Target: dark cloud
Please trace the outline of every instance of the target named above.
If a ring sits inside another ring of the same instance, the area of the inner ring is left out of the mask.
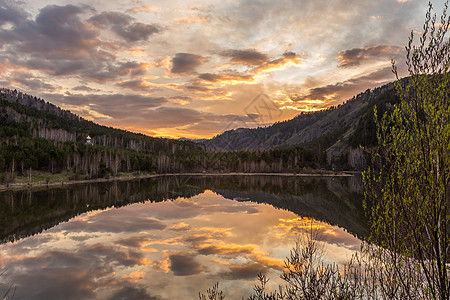
[[[111,63],[102,64],[104,63],[98,63],[88,64],[82,71],[83,76],[87,79],[100,83],[103,83],[109,81],[114,80],[122,76],[129,76],[133,77],[145,75],[147,71],[148,65],[147,63],[140,63],[132,61],[127,62]]]
[[[90,92],[99,91],[95,89],[93,89],[85,85],[79,85],[81,86],[77,86],[71,89],[75,91],[81,91]]]
[[[114,242],[114,244],[120,245],[122,246],[135,248],[139,248],[142,243],[149,240],[149,237],[147,236],[133,236],[133,237],[121,239]]]
[[[85,6],[65,5],[67,6],[50,5],[41,9],[34,20],[27,18],[25,14],[17,9],[6,6],[0,8],[0,15],[9,15],[19,18],[22,22],[16,22],[8,29],[0,29],[0,39],[7,47],[3,53],[4,57],[14,66],[18,68],[22,67],[53,76],[79,75],[84,79],[102,83],[114,80],[122,76],[129,76],[133,77],[145,75],[149,67],[149,63],[140,63],[133,61],[122,61],[116,62],[116,55],[111,53],[121,47],[128,47],[129,43],[148,39],[150,35],[160,31],[157,25],[150,25],[137,22],[130,16],[120,13],[105,12],[94,16],[87,20],[81,18],[86,14],[92,12],[92,8]],[[124,40],[117,42],[101,38],[103,30],[111,30]],[[36,83],[29,83],[34,87],[41,89]],[[4,22],[10,19],[4,18]]]
[[[119,263],[122,266],[129,267],[141,265],[145,258],[142,252],[140,252],[133,250],[126,251],[126,252],[122,251],[118,251],[111,247],[106,246],[103,244],[95,244],[82,249],[83,255],[102,257],[106,257],[109,262],[113,264]]]
[[[95,288],[95,278],[99,278],[107,276],[112,273],[112,269],[99,260],[97,256],[81,256],[72,252],[58,251],[50,251],[42,255],[33,257],[28,257],[21,261],[21,265],[26,266],[25,269],[36,270],[41,270],[42,272],[21,271],[14,266],[9,267],[12,273],[11,279],[16,283],[21,283],[17,287],[16,294],[17,298],[36,299],[67,299],[68,294],[73,299],[80,299],[95,298],[94,290]],[[91,260],[95,261],[99,264],[94,267],[90,264]]]
[[[54,76],[62,76],[74,74],[79,74],[85,72],[86,74],[98,72],[98,69],[104,67],[100,61],[92,61],[88,58],[84,59],[76,59],[72,60],[68,59],[43,59],[39,57],[39,53],[35,55],[37,56],[33,56],[28,59],[26,58],[22,60],[19,58],[15,58],[14,61],[16,65],[35,70],[40,71],[40,72]],[[93,76],[87,75],[88,79]]]
[[[144,300],[156,300],[161,299],[161,298],[149,295],[145,289],[129,285],[124,287],[122,287],[108,299],[115,300],[137,299]]]
[[[358,66],[364,61],[371,59],[384,59],[388,60],[391,59],[398,58],[399,53],[402,49],[401,47],[393,46],[378,45],[376,46],[371,46],[363,48],[355,48],[338,52],[339,56],[338,58],[340,62],[340,67],[345,67],[343,68]]]
[[[139,79],[134,79],[118,82],[114,85],[124,88],[130,89],[136,91],[148,91],[146,92],[159,90],[161,88],[156,88],[150,85],[149,84],[146,79],[137,78]]]
[[[249,82],[254,81],[254,79],[252,75],[231,74],[221,74],[203,73],[198,76],[199,79],[209,82],[216,83],[234,81],[240,82],[244,81],[245,82]]]
[[[140,76],[146,74],[148,64],[144,63],[140,63],[133,61],[129,61],[125,62],[119,63],[115,70],[118,75],[125,76],[123,75]]]
[[[188,53],[176,53],[175,57],[172,60],[172,65],[171,72],[174,73],[193,73],[198,66],[205,62],[206,62],[206,58],[202,56],[194,54]]]
[[[15,263],[7,267],[10,273],[9,277],[17,288],[16,293],[17,298],[28,299],[93,299],[97,297],[96,290],[107,289],[117,296],[111,299],[122,299],[125,291],[129,292],[128,296],[134,299],[159,299],[149,296],[140,286],[134,286],[132,282],[114,276],[114,267],[130,267],[142,265],[146,262],[142,252],[130,251],[122,251],[115,248],[101,244],[96,244],[78,248],[73,251],[49,251],[39,255],[26,257],[20,261],[19,265]],[[40,270],[38,273],[33,270]]]
[[[233,265],[229,266],[229,270],[224,272],[221,272],[219,275],[220,277],[231,280],[235,280],[252,279],[256,278],[258,274],[262,273],[266,273],[268,267],[258,263],[249,263],[247,264],[237,265]]]
[[[195,258],[192,254],[187,254],[181,253],[179,254],[173,254],[169,256],[170,265],[170,269],[174,274],[176,276],[185,276],[197,274],[204,272],[205,268],[198,263]]]
[[[35,21],[28,20],[20,24],[9,31],[1,33],[3,37],[7,38],[10,42],[15,43],[17,48],[22,52],[36,54],[49,60],[60,59],[77,59],[89,57],[103,57],[105,54],[97,49],[101,44],[96,31],[82,22],[79,16],[86,9],[71,5],[61,6],[51,5],[43,8],[37,16]]]
[[[22,72],[14,74],[13,82],[13,86],[14,85],[18,83],[19,85],[31,90],[44,90],[51,91],[55,89],[56,87],[50,84],[46,83],[40,79],[32,76],[32,75],[28,73],[27,73]]]
[[[134,19],[130,16],[122,13],[116,12],[102,12],[102,13],[95,15],[88,19],[88,21],[98,28],[105,29],[109,27],[110,26],[115,26],[119,27],[122,26],[126,26],[131,23],[131,21]]]
[[[116,31],[120,36],[124,37],[127,41],[132,42],[140,41],[140,40],[144,41],[148,40],[148,39],[152,34],[161,32],[160,31],[160,29],[157,25],[145,24],[137,22],[126,27]]]
[[[387,67],[376,71],[367,75],[360,76],[343,81],[328,85],[310,89],[308,94],[302,95],[291,96],[291,99],[296,102],[301,102],[302,100],[315,99],[324,100],[333,104],[339,103],[352,97],[368,88],[371,88],[385,84],[392,81],[394,79],[394,75],[392,74],[391,67]],[[329,95],[334,95],[330,100],[326,100]]]
[[[254,65],[259,65],[265,62],[268,58],[268,56],[254,49],[249,49],[245,50],[228,50],[221,52],[221,55],[227,57],[231,58],[231,62],[235,64]]]
[[[118,112],[127,110],[136,112],[145,109],[155,108],[169,101],[163,97],[156,97],[144,96],[129,94],[88,94],[86,95],[80,94],[58,95],[48,94],[45,96],[53,101],[62,105],[66,104],[82,106],[89,106],[93,109],[99,110],[97,111],[104,113],[118,111]]]
[[[1,1],[0,4],[0,26],[9,23],[18,24],[27,19],[28,15],[26,12],[12,3],[8,1]]]
[[[145,24],[138,22],[134,22],[133,23],[134,19],[128,15],[122,13],[116,12],[104,12],[94,16],[89,19],[89,23],[90,22],[99,28],[104,29],[111,28],[111,30],[124,39],[128,42],[146,41],[152,34],[159,33],[161,30],[159,26],[154,24]]]
[[[250,246],[240,246],[222,245],[224,246],[218,245],[209,245],[207,246],[203,246],[198,249],[198,253],[204,255],[230,255],[230,254],[234,256],[237,254],[252,254],[254,250],[254,247]]]

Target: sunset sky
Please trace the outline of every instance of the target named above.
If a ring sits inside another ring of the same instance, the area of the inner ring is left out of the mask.
[[[405,49],[411,29],[420,33],[428,3],[422,0],[382,0],[378,1],[336,0],[247,0],[152,1],[138,0],[94,0],[86,1],[58,0],[32,0],[18,1],[0,0],[0,87],[15,88],[44,99],[98,123],[156,136],[197,138],[210,137],[232,128],[261,126],[291,118],[303,111],[316,110],[339,104],[360,92],[394,80],[390,65],[391,57],[401,62],[400,71],[404,74]],[[444,1],[433,1],[437,13],[441,10]]]

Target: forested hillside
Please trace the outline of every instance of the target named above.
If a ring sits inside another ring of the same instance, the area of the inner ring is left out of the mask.
[[[1,89],[0,94],[0,181],[7,183],[13,181],[16,176],[27,176],[37,170],[52,173],[66,172],[72,174],[73,179],[94,178],[108,176],[116,176],[121,172],[132,172],[141,171],[158,173],[195,172],[209,171],[218,172],[298,172],[307,169],[323,167],[323,159],[311,151],[295,146],[285,148],[249,151],[212,152],[206,151],[204,145],[193,142],[156,138],[99,125],[78,116],[37,98],[16,91]],[[85,139],[89,134],[92,138],[93,144],[88,146]]]
[[[283,148],[297,146],[322,154],[328,165],[336,164],[343,166],[347,165],[353,168],[360,168],[365,164],[363,152],[359,149],[359,145],[368,146],[374,145],[376,138],[375,126],[373,120],[373,108],[376,104],[382,112],[386,111],[390,106],[398,101],[393,83],[361,93],[341,105],[323,111],[308,113],[303,113],[292,119],[269,126],[252,129],[242,128],[225,132],[211,139],[204,142],[208,149],[214,151],[222,151],[245,150]]]
[[[115,175],[121,171],[134,171],[138,170],[155,171],[164,171],[169,165],[176,169],[182,169],[181,165],[171,159],[177,151],[201,151],[204,146],[188,141],[179,141],[168,139],[156,138],[99,125],[78,116],[42,100],[16,91],[1,89],[0,97],[0,170],[4,171],[3,180],[9,180],[17,173],[22,175],[31,170],[42,170],[54,173],[64,170],[73,171],[75,175],[82,174],[90,177],[103,176],[107,171]],[[92,137],[93,145],[85,145],[87,135]]]
[[[324,168],[349,169],[361,169],[365,164],[365,155],[359,146],[372,146],[377,142],[373,117],[373,108],[376,104],[381,112],[389,110],[398,100],[392,83],[372,91],[368,90],[347,101],[345,104],[315,113],[302,114],[290,120],[278,123],[265,128],[231,130],[201,144],[188,141],[156,138],[96,124],[38,98],[14,90],[0,89],[0,182],[10,182],[17,175],[26,176],[34,170],[56,173],[63,172],[71,173],[74,179],[116,176],[121,172],[133,172],[140,171],[160,173],[213,171],[211,172],[301,172],[307,170]],[[92,137],[92,145],[85,144],[87,135]]]

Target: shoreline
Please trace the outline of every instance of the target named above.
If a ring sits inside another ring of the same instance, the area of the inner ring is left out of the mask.
[[[37,182],[29,184],[30,183],[11,183],[7,187],[5,183],[0,185],[0,192],[9,191],[30,190],[40,188],[52,188],[68,186],[68,185],[81,184],[105,182],[122,181],[126,181],[139,179],[154,178],[168,176],[270,176],[293,177],[351,177],[356,175],[354,174],[361,174],[361,172],[349,171],[344,171],[336,173],[263,173],[259,173],[229,172],[225,173],[199,172],[176,173],[154,174],[145,174],[117,177],[74,180],[69,180],[54,182]]]

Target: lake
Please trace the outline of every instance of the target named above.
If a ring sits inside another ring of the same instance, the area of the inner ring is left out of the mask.
[[[0,192],[0,269],[5,272],[0,278],[0,295],[12,284],[15,288],[15,299],[197,299],[199,294],[217,282],[226,295],[226,299],[240,299],[251,294],[258,273],[263,272],[270,278],[269,289],[283,282],[279,278],[285,258],[294,244],[295,236],[313,226],[321,231],[321,240],[326,243],[326,260],[330,262],[345,263],[360,246],[360,239],[368,233],[362,210],[362,183],[357,177],[343,178],[311,178],[268,176],[169,176],[139,180],[86,184],[31,191]]]

